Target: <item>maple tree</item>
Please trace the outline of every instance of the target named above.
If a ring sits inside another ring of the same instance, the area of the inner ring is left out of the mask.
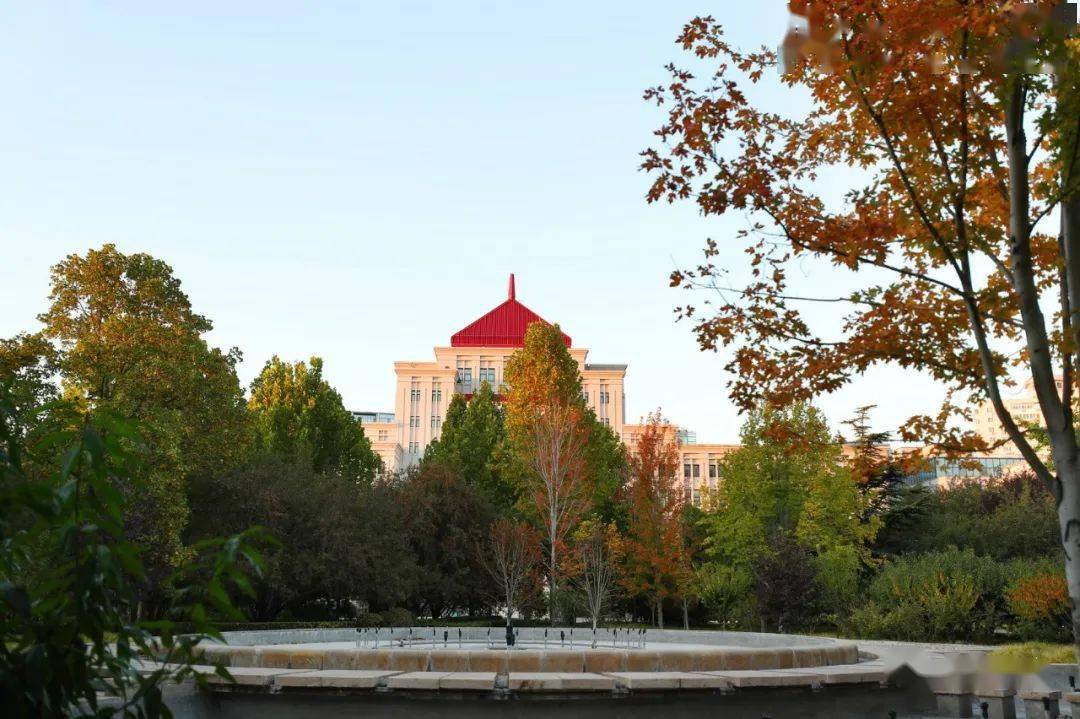
[[[568,536],[588,508],[587,463],[587,447],[590,434],[578,366],[567,350],[558,325],[535,322],[526,329],[523,346],[508,359],[504,374],[508,389],[505,396],[507,440],[522,469],[523,500],[544,531],[548,584],[549,619],[554,622],[556,602],[562,575],[560,564]]]
[[[958,453],[987,447],[978,436],[959,427],[974,402],[989,399],[1011,442],[1057,499],[1075,637],[1080,638],[1080,452],[1073,417],[1080,346],[1080,130],[1080,50],[1073,36],[1075,6],[1060,2],[1019,3],[993,0],[794,0],[788,4],[796,20],[780,51],[742,51],[725,41],[721,24],[706,16],[688,22],[678,42],[714,71],[703,84],[689,71],[670,65],[671,81],[645,94],[668,109],[657,135],[664,144],[643,153],[643,168],[653,175],[648,200],[691,200],[707,217],[741,212],[749,224],[732,239],[746,249],[750,276],[743,279],[718,264],[722,246],[710,239],[700,266],[672,273],[672,284],[714,290],[707,313],[689,303],[677,311],[691,321],[702,349],[731,348],[732,397],[746,409],[767,401],[782,405],[839,389],[872,366],[889,363],[924,373],[949,389],[941,410],[909,419],[900,430],[902,438],[930,442],[941,452]],[[1049,457],[1042,456],[1002,400],[1002,388],[1019,374],[1033,383],[1049,444]],[[756,106],[749,91],[781,65],[783,86],[809,101],[806,113],[796,117]],[[804,290],[792,268],[827,267],[833,285],[854,288],[830,296]]]
[[[683,557],[682,515],[686,492],[678,478],[679,462],[678,442],[675,428],[663,418],[658,410],[648,415],[630,453],[630,478],[627,494],[629,521],[626,534],[617,544],[623,569],[622,582],[629,592],[646,597],[656,614],[658,626],[663,629],[663,600],[674,592]]]

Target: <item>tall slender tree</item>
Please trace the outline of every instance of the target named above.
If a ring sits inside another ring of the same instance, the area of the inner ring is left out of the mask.
[[[549,619],[554,623],[562,576],[561,562],[567,539],[588,507],[586,450],[589,434],[578,366],[567,350],[558,326],[535,321],[526,331],[523,347],[510,356],[505,369],[507,438],[511,451],[522,469],[523,495],[526,510],[541,527],[544,535],[548,585]]]
[[[629,522],[628,530],[620,545],[624,584],[631,593],[646,597],[656,616],[659,628],[663,628],[663,600],[675,592],[677,576],[683,551],[682,515],[688,489],[679,478],[680,463],[676,430],[657,410],[649,415],[630,455],[630,484],[627,490]]]

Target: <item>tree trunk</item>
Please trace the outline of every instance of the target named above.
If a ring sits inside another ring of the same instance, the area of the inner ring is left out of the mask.
[[[556,610],[556,548],[554,540],[554,534],[553,532],[550,548],[549,559],[550,563],[549,568],[549,595],[548,599],[549,619],[549,625],[555,626]]]
[[[664,623],[662,604],[662,599],[658,597],[656,601],[657,624],[658,630],[664,630]]]
[[[684,628],[686,631],[690,629],[688,614],[688,603],[686,598],[682,598],[682,604],[683,616]]]

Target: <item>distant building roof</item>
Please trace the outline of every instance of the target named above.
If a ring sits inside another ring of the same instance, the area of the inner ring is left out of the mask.
[[[628,364],[587,364],[585,364],[585,370],[604,371],[624,371],[628,368]]]
[[[525,332],[529,325],[538,321],[547,322],[537,314],[516,300],[515,281],[513,273],[509,280],[508,299],[452,336],[451,347],[523,347]],[[563,333],[563,339],[567,347],[571,347],[571,338]]]

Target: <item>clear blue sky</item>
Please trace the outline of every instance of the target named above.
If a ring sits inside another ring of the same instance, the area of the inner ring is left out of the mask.
[[[735,440],[739,421],[725,394],[722,356],[700,353],[687,327],[673,323],[672,308],[684,298],[667,284],[671,268],[695,264],[706,237],[729,238],[738,222],[703,221],[692,206],[650,207],[642,199],[648,181],[635,167],[662,115],[641,99],[642,88],[665,80],[664,63],[685,57],[673,42],[683,22],[701,12],[723,13],[732,41],[749,46],[778,43],[787,24],[785,0],[740,3],[636,2],[124,2],[64,3],[39,1],[9,5],[0,35],[0,81],[6,103],[0,118],[0,336],[35,329],[48,292],[48,267],[66,254],[113,242],[126,252],[146,251],[171,263],[196,308],[215,322],[211,342],[244,350],[241,378],[247,384],[271,354],[297,360],[318,353],[350,409],[392,409],[394,359],[430,359],[432,347],[504,298],[507,273],[517,273],[519,299],[567,331],[595,362],[628,362],[628,421],[660,405],[673,421],[697,430],[701,440]],[[938,395],[926,386],[901,392],[898,373],[882,372],[821,403],[835,422],[861,403],[878,402],[882,427],[927,406]],[[777,86],[764,93],[770,103],[799,104]]]

